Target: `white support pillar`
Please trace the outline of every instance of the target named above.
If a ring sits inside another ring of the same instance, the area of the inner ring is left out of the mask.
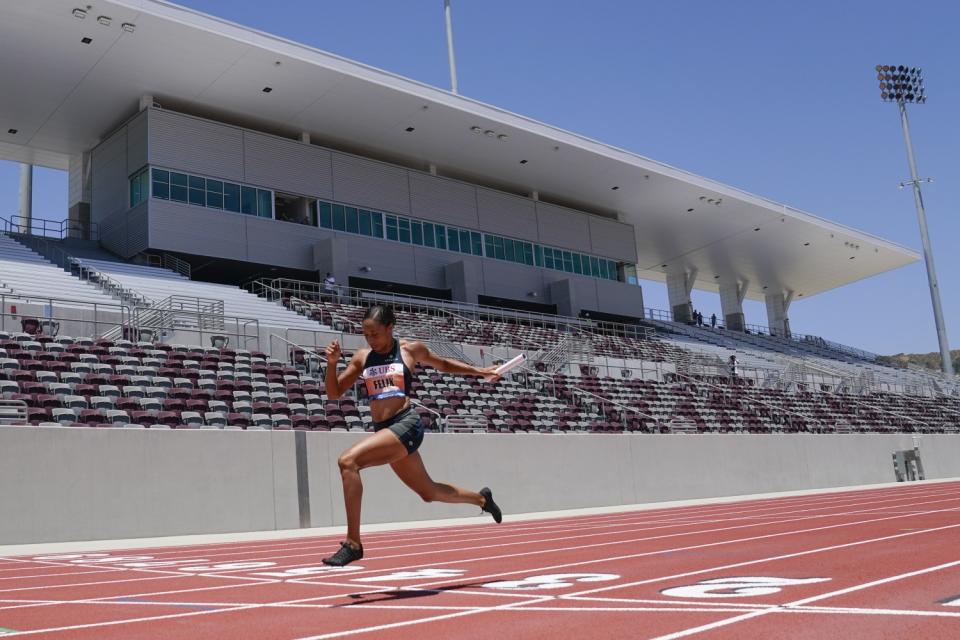
[[[69,234],[71,238],[94,239],[90,237],[91,219],[92,185],[92,157],[89,151],[69,157],[68,186],[68,206]]]
[[[698,272],[696,268],[692,270],[667,274],[667,282],[668,297],[674,322],[688,323],[692,321],[693,315],[693,309],[690,295]]]
[[[20,163],[19,188],[19,201],[18,212],[20,228],[20,233],[30,233],[32,217],[33,166],[33,165],[25,163]]]
[[[749,281],[740,282],[731,280],[722,280],[719,289],[722,312],[726,329],[743,332],[746,324],[742,304],[749,286]]]
[[[438,172],[437,165],[433,163],[430,163],[428,169],[429,167],[429,174],[433,176],[437,176]]]
[[[788,312],[793,296],[793,292],[789,291],[785,293],[766,294],[765,298],[768,320],[768,326],[772,334],[781,337],[787,337],[791,336],[789,324]]]
[[[144,94],[140,97],[139,106],[139,112],[152,107],[154,103],[154,96],[150,94]]]
[[[310,132],[301,132],[299,138],[300,142],[306,144],[310,144],[311,142]]]

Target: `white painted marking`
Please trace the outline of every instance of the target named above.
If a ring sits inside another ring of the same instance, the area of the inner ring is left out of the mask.
[[[813,578],[797,579],[773,577],[727,577],[705,580],[693,585],[669,588],[661,591],[663,595],[680,598],[732,598],[770,595],[778,593],[785,587],[797,585],[815,584],[829,581],[831,578]]]
[[[550,574],[534,576],[530,576],[520,580],[489,582],[482,587],[493,589],[526,590],[539,589],[557,589],[571,586],[575,583],[582,582],[599,582],[617,580],[620,576],[616,574],[594,573],[565,573],[561,574]]]
[[[307,576],[329,574],[348,573],[362,570],[365,568],[360,565],[350,565],[342,567],[338,567],[325,565],[315,565],[317,566],[295,567],[281,571],[269,572],[259,572],[251,575],[260,576],[282,578],[293,578]]]
[[[800,607],[808,603],[830,598],[919,575],[938,571],[960,565],[960,560],[885,578],[794,601],[778,607],[741,615],[658,637],[651,640],[673,640],[722,627],[787,609]]]
[[[351,581],[365,583],[402,581],[422,578],[426,579],[454,577],[458,577],[466,573],[466,570],[454,569],[423,568],[423,569],[408,571],[401,571],[385,575],[365,577],[352,579]]]
[[[268,561],[261,561],[259,562],[243,562],[223,563],[206,566],[193,566],[180,568],[179,571],[187,573],[215,573],[221,571],[228,571],[258,569],[276,566],[276,562]]]

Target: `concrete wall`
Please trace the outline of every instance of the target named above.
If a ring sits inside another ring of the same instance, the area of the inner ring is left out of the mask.
[[[0,544],[297,528],[301,522],[301,491],[310,510],[305,527],[344,524],[341,488],[336,463],[337,455],[364,434],[338,433],[304,433],[305,464],[297,465],[294,432],[173,431],[72,428],[0,427]],[[507,515],[514,513],[844,486],[894,481],[890,453],[914,446],[908,435],[653,435],[429,434],[420,451],[433,478],[474,489],[490,485]],[[386,468],[364,470],[364,523],[465,516],[478,513],[472,506],[423,503]],[[930,434],[919,441],[928,479],[960,476],[960,436]]]

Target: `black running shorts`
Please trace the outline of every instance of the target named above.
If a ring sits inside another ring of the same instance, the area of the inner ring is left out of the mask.
[[[409,455],[417,450],[423,441],[425,429],[418,413],[411,406],[406,409],[386,421],[374,423],[374,428],[376,432],[388,428],[395,434],[407,450]]]

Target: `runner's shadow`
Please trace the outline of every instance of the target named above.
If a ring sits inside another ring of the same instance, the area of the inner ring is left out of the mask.
[[[361,606],[365,604],[378,604],[418,598],[429,597],[468,588],[481,587],[483,583],[464,584],[452,585],[435,589],[418,589],[414,590],[398,589],[394,591],[348,594],[353,601],[345,604],[335,605],[330,608],[338,608],[354,606]]]

